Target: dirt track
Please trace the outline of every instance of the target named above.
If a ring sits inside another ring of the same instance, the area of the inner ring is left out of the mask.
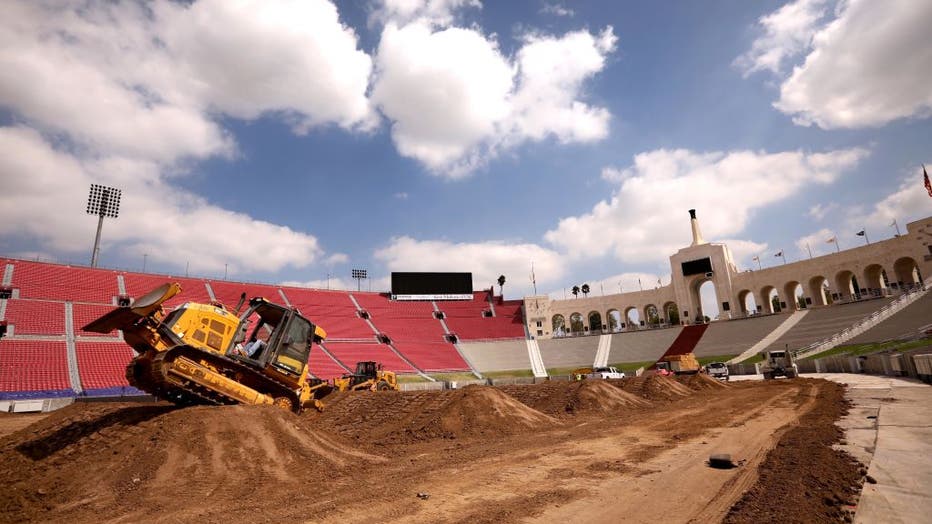
[[[326,412],[298,416],[273,408],[233,406],[177,409],[167,405],[100,404],[70,406],[0,440],[0,473],[9,488],[0,492],[0,521],[161,522],[366,521],[509,522],[519,521],[654,522],[759,521],[768,510],[768,495],[781,484],[787,493],[809,476],[817,479],[798,492],[797,511],[780,515],[782,521],[838,521],[861,473],[848,457],[829,448],[839,436],[832,423],[844,409],[841,387],[831,382],[798,379],[724,386],[702,376],[680,383],[660,377],[613,382],[551,383],[503,388],[471,387],[458,391],[331,395]],[[707,457],[715,452],[729,453],[741,466],[726,470],[708,468]],[[766,462],[765,474],[759,480],[758,467]],[[781,453],[767,455],[780,442]]]

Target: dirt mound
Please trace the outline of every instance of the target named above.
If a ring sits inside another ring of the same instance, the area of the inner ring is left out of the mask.
[[[654,374],[648,374],[643,376],[621,382],[619,386],[626,391],[633,394],[652,401],[665,400],[671,400],[692,395],[693,390],[671,378]]]
[[[300,426],[301,418],[275,407],[246,406],[177,408],[165,405],[117,405],[71,406],[38,423],[0,440],[0,473],[8,489],[0,490],[0,521],[40,520],[47,509],[60,509],[55,520],[68,520],[69,508],[60,508],[66,501],[82,501],[70,510],[86,515],[95,511],[133,515],[144,499],[149,507],[197,498],[231,500],[254,496],[253,489],[270,482],[289,491],[302,488],[314,475],[301,473],[321,469],[342,469],[359,460],[382,461],[386,459],[365,454],[346,446],[320,431]]]
[[[517,401],[497,388],[482,386],[469,386],[460,390],[412,392],[356,393],[328,397],[326,410],[318,418],[320,424],[344,436],[363,441],[391,443],[427,440],[439,438],[457,438],[477,436],[491,437],[510,435],[537,428],[547,428],[559,423],[552,418]]]
[[[698,390],[721,389],[730,387],[728,384],[703,373],[699,373],[691,375],[681,375],[676,377],[677,382],[686,386],[693,390],[700,391]]]
[[[472,435],[495,435],[514,434],[534,428],[553,426],[558,423],[554,419],[519,402],[496,388],[479,386],[469,386],[452,394],[443,409],[422,424],[413,424],[405,430],[408,434],[415,435],[457,437]]]
[[[550,415],[617,412],[619,410],[645,406],[650,403],[635,395],[627,392],[603,380],[584,380],[571,382],[553,381],[534,385],[506,386],[501,389],[522,403],[534,409]]]
[[[596,411],[607,412],[630,407],[646,406],[650,403],[635,395],[602,381],[585,380],[580,382],[567,406],[567,411],[581,411]]]

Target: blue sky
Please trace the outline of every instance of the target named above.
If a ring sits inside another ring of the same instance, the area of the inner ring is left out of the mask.
[[[931,163],[932,41],[927,35],[932,9],[928,3],[809,0],[790,2],[593,2],[438,0],[198,2],[92,3],[80,10],[73,3],[6,2],[0,28],[0,176],[6,189],[0,196],[0,254],[87,263],[97,221],[82,213],[89,183],[112,184],[125,192],[121,218],[105,223],[101,265],[153,271],[207,276],[327,287],[355,287],[348,277],[351,268],[368,268],[374,289],[387,289],[390,271],[473,271],[479,288],[506,274],[506,294],[513,297],[531,292],[530,268],[533,261],[539,292],[562,296],[562,289],[587,282],[595,291],[669,279],[668,255],[689,242],[688,208],[696,207],[706,239],[727,242],[744,268],[758,255],[766,266],[781,261],[772,255],[782,249],[790,260],[835,249],[824,240],[836,234],[843,249],[864,241],[853,233],[865,227],[872,240],[890,237],[894,218],[904,230],[907,221],[932,214],[932,203],[922,187],[920,162]]]

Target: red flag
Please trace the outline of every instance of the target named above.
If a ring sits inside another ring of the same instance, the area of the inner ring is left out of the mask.
[[[924,180],[924,184],[930,197],[932,197],[932,184],[927,173],[924,164],[923,166]]]

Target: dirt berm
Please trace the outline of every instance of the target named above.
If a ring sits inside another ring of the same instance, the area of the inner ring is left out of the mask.
[[[272,407],[235,406],[178,408],[164,404],[75,404],[28,425],[4,424],[14,432],[0,438],[0,522],[60,522],[98,524],[109,522],[388,522],[604,522],[656,520],[657,515],[676,520],[756,522],[768,511],[769,493],[793,498],[794,517],[836,518],[858,478],[847,457],[829,447],[839,436],[833,422],[843,408],[841,388],[833,383],[800,379],[716,387],[694,383],[695,390],[667,377],[643,377],[619,381],[556,382],[502,389],[475,386],[453,391],[342,393],[328,397],[326,412],[297,415]],[[729,452],[746,465],[730,470],[713,470],[704,463],[711,452]],[[811,480],[800,493],[783,493],[800,478]],[[757,467],[767,456],[767,475],[758,483]],[[780,454],[766,454],[779,443]]]

